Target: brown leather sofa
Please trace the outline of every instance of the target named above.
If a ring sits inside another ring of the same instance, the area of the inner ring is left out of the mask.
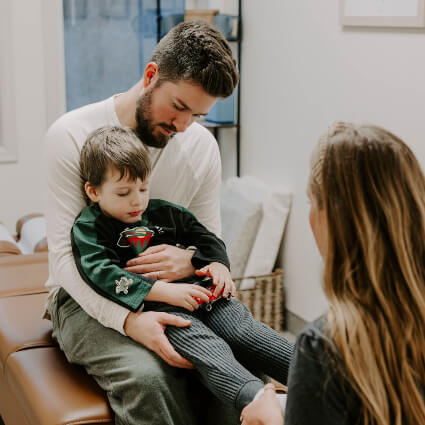
[[[0,257],[0,415],[6,425],[19,425],[114,424],[113,416],[105,394],[83,368],[69,364],[64,356],[51,337],[52,323],[42,318],[45,300],[47,295],[44,285],[48,275],[47,252],[26,255],[11,255]]]

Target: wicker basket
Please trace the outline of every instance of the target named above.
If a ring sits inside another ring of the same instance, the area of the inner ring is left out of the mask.
[[[241,278],[233,278],[237,287],[241,279],[250,278],[255,278],[255,286],[251,289],[243,289],[237,291],[237,298],[248,307],[256,319],[268,325],[276,331],[281,332],[283,328],[284,314],[284,300],[283,271],[277,268],[272,274],[257,276],[252,276]]]

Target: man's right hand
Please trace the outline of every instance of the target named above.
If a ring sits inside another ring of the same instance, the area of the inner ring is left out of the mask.
[[[190,321],[178,316],[162,312],[157,312],[152,311],[148,312],[138,312],[136,313],[130,312],[127,317],[124,324],[124,332],[130,337],[155,353],[171,366],[189,369],[193,369],[193,365],[179,354],[178,354],[170,343],[164,332],[167,326],[185,327],[190,325]]]

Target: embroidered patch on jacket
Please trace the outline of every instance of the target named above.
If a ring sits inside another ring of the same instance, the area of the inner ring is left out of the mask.
[[[115,280],[116,286],[116,293],[118,294],[122,292],[127,295],[128,293],[128,287],[133,283],[133,279],[128,279],[127,277],[123,276],[122,276],[120,280]]]
[[[151,238],[155,232],[147,227],[141,226],[140,227],[128,228],[121,232],[117,245],[120,247],[126,248],[131,246],[136,254],[137,255],[143,252],[147,247]]]

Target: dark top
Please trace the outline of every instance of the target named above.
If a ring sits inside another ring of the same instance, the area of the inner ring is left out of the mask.
[[[360,418],[360,401],[352,389],[338,372],[334,359],[329,354],[329,348],[332,343],[324,333],[325,318],[321,318],[308,325],[298,336],[288,378],[288,394],[284,425],[358,425]]]
[[[104,214],[97,204],[84,208],[75,221],[71,233],[72,248],[77,268],[84,281],[101,295],[133,311],[139,310],[143,303],[145,297],[149,292],[155,280],[123,270],[127,261],[135,257],[147,247],[162,244],[190,246],[197,247],[191,260],[193,265],[197,269],[202,268],[212,262],[218,262],[230,267],[224,244],[216,235],[206,229],[189,211],[184,208],[165,201],[153,199],[149,201],[148,206],[142,217],[142,221],[130,224],[126,224]]]

